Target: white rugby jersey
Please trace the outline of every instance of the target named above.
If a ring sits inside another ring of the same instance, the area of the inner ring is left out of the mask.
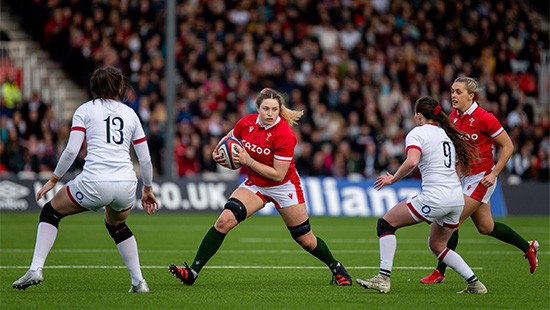
[[[421,154],[418,167],[422,176],[422,194],[425,198],[423,202],[427,205],[442,206],[452,206],[463,205],[464,201],[460,181],[456,171],[456,153],[454,145],[443,129],[436,125],[431,123],[416,127],[409,132],[406,137],[406,150],[413,148],[420,150]]]
[[[138,117],[132,109],[119,101],[107,99],[103,100],[96,99],[95,101],[89,101],[81,105],[75,112],[72,123],[71,131],[81,131],[85,133],[87,145],[87,154],[82,174],[84,181],[116,181],[137,180],[129,152],[131,143],[138,144],[146,141],[145,134]]]

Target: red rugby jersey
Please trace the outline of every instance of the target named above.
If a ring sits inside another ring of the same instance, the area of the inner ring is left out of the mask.
[[[457,129],[461,130],[467,134],[467,141],[472,144],[476,144],[479,148],[480,161],[472,163],[472,170],[471,174],[478,174],[490,170],[494,166],[493,157],[493,139],[504,131],[504,129],[494,115],[484,110],[475,102],[474,103],[461,117],[456,109],[448,116]]]
[[[274,125],[266,126],[259,125],[259,114],[255,113],[246,116],[239,120],[232,131],[232,135],[241,141],[250,156],[255,160],[270,167],[274,167],[274,159],[291,162],[290,166],[282,182],[276,182],[263,177],[252,169],[248,169],[247,177],[256,185],[262,187],[270,187],[282,184],[290,180],[299,182],[299,178],[295,168],[293,156],[295,147],[297,140],[294,132],[284,118],[279,117]]]

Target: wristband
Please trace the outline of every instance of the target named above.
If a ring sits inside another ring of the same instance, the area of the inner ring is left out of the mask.
[[[55,184],[56,183],[58,182],[59,178],[54,175],[56,174],[52,174],[52,177],[50,179],[51,182]]]

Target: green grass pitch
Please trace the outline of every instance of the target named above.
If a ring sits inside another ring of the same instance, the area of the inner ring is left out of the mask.
[[[35,213],[19,213],[1,212],[0,217],[0,309],[340,309],[550,309],[550,217],[510,217],[497,220],[509,225],[529,240],[536,239],[540,242],[539,266],[534,274],[529,274],[528,265],[519,249],[478,233],[470,219],[461,226],[458,251],[489,290],[487,295],[456,295],[467,283],[450,268],[444,283],[435,285],[421,285],[418,280],[433,270],[437,261],[427,247],[428,225],[423,223],[397,231],[397,249],[392,276],[392,287],[389,295],[363,289],[355,283],[351,288],[330,285],[331,273],[321,262],[301,249],[293,240],[280,217],[254,216],[242,223],[227,236],[220,250],[208,263],[193,286],[185,287],[167,271],[167,266],[173,263],[181,266],[184,261],[191,262],[202,238],[215,221],[218,215],[180,214],[157,213],[151,217],[135,211],[127,221],[138,242],[142,271],[152,292],[148,294],[129,294],[130,278],[113,241],[104,227],[102,212],[72,215],[61,221],[58,236],[46,262],[43,283],[21,291],[11,288],[12,282],[22,276],[31,262],[39,215]],[[312,217],[311,222],[313,231],[327,242],[335,257],[345,265],[353,279],[371,277],[377,273],[379,264],[378,243],[375,227],[376,218]]]

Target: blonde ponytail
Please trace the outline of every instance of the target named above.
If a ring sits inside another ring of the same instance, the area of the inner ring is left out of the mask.
[[[301,111],[298,111],[290,109],[283,105],[281,105],[281,109],[280,116],[284,118],[290,126],[295,126],[300,118],[303,114],[305,112]]]

